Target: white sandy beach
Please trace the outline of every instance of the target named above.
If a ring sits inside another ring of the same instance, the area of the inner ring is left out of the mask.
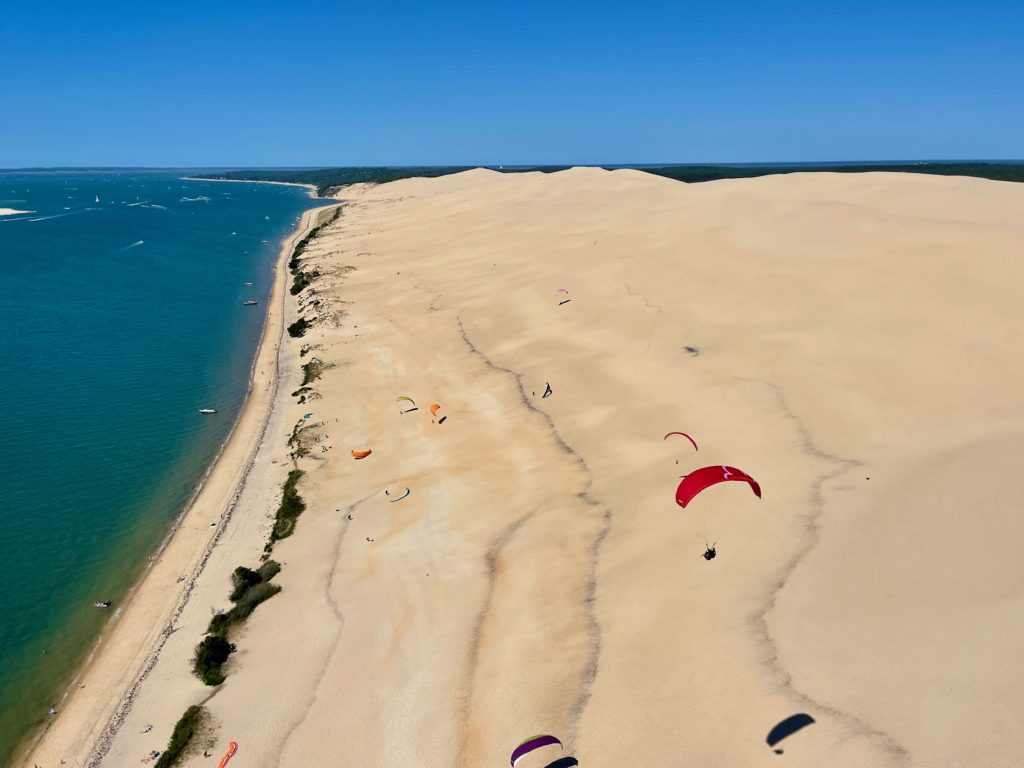
[[[307,249],[302,263],[322,274],[296,299],[280,268],[249,404],[199,498],[133,597],[75,692],[24,765],[129,766],[165,746],[175,722],[188,705],[203,703],[216,723],[213,757],[191,756],[185,766],[214,766],[230,740],[239,743],[232,767],[407,766],[474,768],[505,765],[514,746],[534,733],[555,733],[566,745],[525,757],[518,768],[543,768],[557,756],[574,754],[585,768],[640,765],[853,767],[1016,765],[1024,752],[1018,714],[1024,706],[1024,570],[1022,566],[1024,481],[1016,462],[1024,432],[1023,184],[905,174],[797,174],[689,185],[635,171],[579,169],[552,174],[478,171],[343,190],[344,214]],[[260,606],[238,634],[224,685],[209,689],[189,674],[189,660],[215,608],[226,606],[233,568],[257,565],[289,467],[287,437],[306,412],[320,441],[300,463],[306,509],[293,536],[275,545],[282,593]],[[673,501],[678,476],[704,465],[744,468],[761,483],[760,501],[740,482],[709,488],[683,510]],[[800,711],[817,721],[771,749],[764,737],[776,722]],[[313,385],[319,399],[296,403],[302,364],[314,356],[330,366]],[[281,334],[301,313],[315,325],[299,340]],[[662,436],[675,429],[693,435],[700,449]],[[401,395],[413,397],[420,410],[402,414]],[[719,556],[708,563],[700,554],[714,541]]]

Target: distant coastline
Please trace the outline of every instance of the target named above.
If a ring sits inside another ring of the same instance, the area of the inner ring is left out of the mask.
[[[188,181],[215,182],[254,183],[301,187],[310,190],[312,198],[319,199],[324,196],[319,195],[316,185],[311,183],[293,182],[253,179],[236,179],[205,177],[187,176],[179,177],[179,179]]]
[[[802,163],[603,164],[588,166],[607,170],[632,169],[688,183],[693,183],[794,173],[857,173],[878,172],[977,177],[999,181],[1024,182],[1024,160],[998,161],[850,161]],[[563,171],[575,166],[565,165],[544,165],[474,166],[396,166],[293,169],[249,169],[229,171],[202,180],[248,181],[301,184],[314,186],[319,197],[329,197],[341,187],[357,183],[384,183],[415,177],[440,177],[480,167],[503,173],[539,172],[548,173]]]

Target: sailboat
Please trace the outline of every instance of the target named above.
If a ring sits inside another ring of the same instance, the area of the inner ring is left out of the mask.
[[[99,200],[98,194],[95,198],[95,202],[98,203],[100,203],[100,198]]]

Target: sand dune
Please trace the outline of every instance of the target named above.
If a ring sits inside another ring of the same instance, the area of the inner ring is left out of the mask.
[[[234,738],[245,766],[499,766],[528,735],[553,732],[584,766],[658,765],[921,766],[1009,765],[1024,755],[1024,736],[1014,721],[1024,702],[1024,571],[1020,567],[1024,481],[1014,462],[1024,431],[1023,311],[1024,187],[984,180],[892,174],[801,174],[687,185],[637,172],[577,169],[555,174],[474,172],[346,190],[344,214],[304,254],[322,276],[287,309],[315,320],[304,339],[284,341],[278,404],[243,498],[250,502],[238,543],[200,578],[214,595],[239,557],[257,558],[284,468],[285,436],[306,411],[321,427],[300,488],[309,505],[294,536],[277,544],[282,594],[259,608],[241,633],[227,683],[214,692],[187,678],[187,658],[208,617],[208,605],[182,617],[176,649],[164,653],[106,764],[128,764],[161,745],[184,706],[203,700],[216,718],[218,745]],[[680,474],[712,463],[742,467],[760,480],[762,500],[739,482],[711,488],[682,511],[672,497]],[[793,712],[809,712],[818,722],[783,741],[779,757],[764,742],[770,727]],[[299,406],[289,395],[310,355],[331,365],[313,385],[320,398]],[[519,768],[541,768],[561,752],[553,747],[523,759]],[[670,429],[688,432],[700,446],[661,438]],[[420,410],[401,415],[397,395],[413,396]],[[160,722],[152,737],[136,734],[141,722]],[[709,563],[700,554],[713,541],[719,556]],[[349,453],[366,447],[373,455],[355,462]]]

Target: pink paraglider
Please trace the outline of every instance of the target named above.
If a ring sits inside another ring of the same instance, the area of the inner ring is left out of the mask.
[[[700,492],[711,486],[722,482],[733,481],[740,481],[747,482],[757,497],[761,497],[761,488],[754,478],[742,470],[733,467],[722,465],[716,465],[698,469],[685,476],[678,486],[676,493],[676,501],[683,509]]]

